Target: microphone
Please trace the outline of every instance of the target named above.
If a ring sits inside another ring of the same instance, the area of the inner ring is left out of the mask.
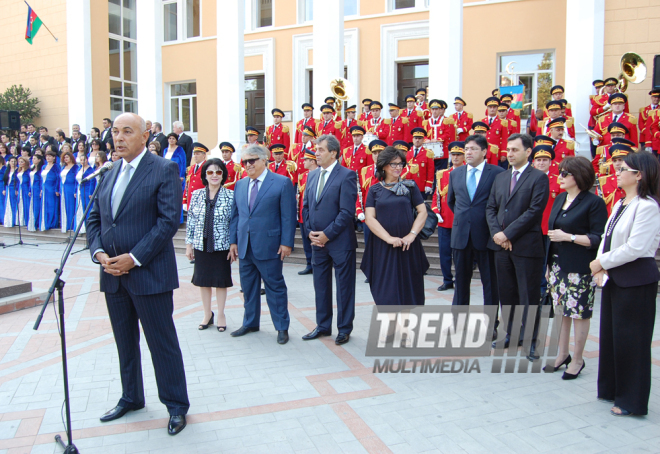
[[[114,164],[113,162],[109,161],[107,161],[104,165],[87,177],[83,179],[82,180],[83,183],[88,182],[97,177],[104,174],[113,168]]]

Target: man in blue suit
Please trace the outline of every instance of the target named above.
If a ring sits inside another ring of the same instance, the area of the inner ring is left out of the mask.
[[[173,319],[173,291],[179,284],[174,249],[172,239],[178,229],[181,209],[182,191],[177,165],[171,161],[158,158],[145,149],[148,133],[144,120],[135,114],[125,113],[116,118],[112,131],[117,154],[120,158],[102,181],[87,223],[87,234],[93,261],[102,265],[99,289],[105,294],[108,311],[119,355],[123,394],[117,406],[100,417],[102,422],[112,421],[145,406],[139,343],[140,335],[138,321],[142,327],[150,350],[161,402],[166,405],[170,416],[167,433],[174,436],[186,426],[186,414],[190,406],[187,393],[184,365]]]
[[[356,251],[357,241],[353,223],[358,190],[356,172],[341,166],[337,162],[340,151],[339,141],[332,135],[323,135],[316,140],[316,155],[319,168],[309,173],[305,193],[303,207],[303,220],[312,245],[312,262],[314,286],[316,298],[316,314],[317,326],[313,331],[302,337],[304,341],[331,335],[333,314],[332,293],[332,269],[334,265],[337,290],[337,321],[338,335],[335,341],[337,345],[345,344],[349,339],[353,326],[355,310]]]
[[[245,313],[242,327],[230,334],[234,337],[242,336],[251,332],[259,331],[261,308],[260,291],[262,278],[265,285],[267,303],[269,307],[273,323],[278,333],[277,342],[285,345],[288,341],[289,316],[287,288],[282,272],[284,258],[290,255],[293,248],[296,222],[296,202],[293,186],[289,178],[268,171],[267,164],[269,153],[265,147],[258,145],[251,145],[242,152],[241,161],[249,176],[238,181],[235,188],[230,225],[230,256],[232,261],[240,258],[239,268],[241,284],[244,294]]]
[[[447,201],[450,208],[454,213],[454,219],[451,237],[451,244],[456,272],[454,300],[453,305],[470,305],[470,286],[475,258],[478,264],[483,288],[484,305],[499,305],[499,299],[494,260],[494,252],[487,247],[494,245],[486,218],[486,207],[495,177],[505,169],[486,163],[485,159],[488,151],[488,143],[484,136],[472,135],[467,138],[465,144],[465,155],[466,165],[460,167],[451,172],[449,180]]]

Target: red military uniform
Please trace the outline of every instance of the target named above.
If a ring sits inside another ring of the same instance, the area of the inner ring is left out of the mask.
[[[409,122],[407,118],[400,115],[395,119],[388,119],[384,120],[384,123],[389,126],[389,133],[386,141],[390,147],[394,142],[400,140],[408,142],[407,139],[410,133],[409,130]]]
[[[593,167],[595,172],[597,176],[601,175],[610,174],[609,170],[611,163],[611,155],[609,151],[611,144],[610,145],[598,146],[596,150],[596,154],[592,162]]]
[[[424,120],[428,120],[431,116],[431,112],[426,102],[421,102],[423,103],[416,102],[415,105],[415,109],[420,117]]]
[[[454,218],[454,214],[447,204],[447,195],[449,184],[449,179],[451,171],[455,168],[453,166],[448,169],[439,170],[436,174],[436,190],[434,193],[432,201],[432,210],[440,216],[443,220],[438,222],[438,226],[450,229],[452,228]]]
[[[591,99],[591,103],[590,116],[595,117],[600,114],[607,110],[606,105],[609,104],[609,99],[610,95],[606,93],[601,94],[603,95],[594,95]],[[624,112],[626,113],[630,112],[627,100],[625,103]],[[566,114],[572,116],[572,115],[568,113]]]
[[[633,142],[638,147],[637,120],[634,116],[624,112],[619,117],[616,121],[625,125],[629,132],[625,138]],[[610,133],[608,131],[608,127],[613,121],[613,112],[600,118],[597,122],[594,131],[602,136],[604,139],[598,145],[606,145],[611,143]]]
[[[298,121],[296,125],[296,129],[294,139],[294,144],[298,144],[302,142],[302,133],[305,126],[310,126],[316,130],[317,120],[311,117],[307,119],[304,118]]]
[[[560,139],[555,146],[554,150],[555,154],[555,158],[556,159],[552,160],[558,164],[566,157],[575,156],[575,142],[571,141],[565,141],[564,139]]]
[[[469,131],[471,130],[473,122],[473,115],[464,111],[459,113],[457,112],[451,115],[451,118],[454,120],[456,129],[462,128],[464,132],[456,133],[458,141],[464,141],[469,135]]]
[[[237,181],[247,176],[247,172],[243,169],[241,165],[230,160],[229,162],[225,162],[225,166],[227,167],[227,179],[224,185],[225,188],[233,190]]]
[[[489,126],[490,128],[486,136],[487,142],[498,147],[499,156],[492,155],[488,162],[489,164],[498,165],[500,161],[501,155],[506,157],[507,151],[507,143],[509,135],[508,130],[508,120],[500,120],[499,117],[495,117]],[[489,124],[489,116],[480,121]]]
[[[513,109],[509,108],[507,112],[506,118],[510,126],[509,129],[513,133],[521,133],[521,126],[520,109]]]
[[[440,141],[447,145],[456,140],[456,128],[454,118],[442,116],[437,118],[432,117],[427,120],[423,121],[422,126],[427,132],[427,136],[430,141]],[[447,157],[446,153],[443,159]]]
[[[575,139],[576,138],[574,122],[574,118],[572,117],[565,117],[566,119],[566,123],[565,125],[567,130],[570,137],[571,138]]]
[[[281,123],[278,125],[272,125],[268,127],[264,135],[265,143],[266,146],[269,147],[274,144],[282,144],[285,148],[284,153],[287,157],[289,152],[290,146],[290,139],[289,128]],[[274,159],[272,153],[271,154],[271,159]]]
[[[366,200],[368,192],[371,187],[379,182],[378,178],[375,177],[375,164],[370,165],[362,168],[359,174],[359,186],[360,192],[357,199],[356,204],[356,215],[359,215],[363,210],[363,206],[366,205]],[[360,205],[360,200],[362,202]]]
[[[599,181],[601,189],[603,199],[606,205],[608,213],[608,217],[612,213],[612,209],[616,203],[621,199],[625,197],[625,191],[618,187],[617,179],[616,175],[612,175],[608,176],[603,176],[599,177]]]
[[[304,167],[304,144],[300,143],[301,144],[295,144],[290,154],[290,160],[296,164],[296,181],[299,182],[302,175],[308,172]],[[307,147],[308,150],[315,150],[314,144],[310,140]]]
[[[351,136],[350,128],[354,126],[358,126],[359,121],[354,119],[352,120],[346,119],[341,122],[341,131],[342,137],[340,143],[342,149],[349,147],[353,145],[352,134]]]
[[[549,184],[549,197],[545,208],[543,213],[542,222],[542,229],[543,235],[548,235],[548,225],[549,217],[551,213],[554,202],[558,194],[559,194],[565,191],[561,188],[558,179],[558,175],[548,172]]]
[[[341,143],[341,122],[332,120],[326,121],[322,120],[317,123],[317,137],[327,134],[333,134]]]
[[[408,171],[405,175],[406,179],[415,181],[422,194],[428,186],[432,188],[435,168],[434,165],[434,155],[432,151],[426,150],[423,146],[421,146],[415,158],[415,149],[413,145],[408,152],[406,158]]]
[[[186,175],[186,186],[185,190],[183,194],[183,205],[186,206],[191,199],[192,195],[195,190],[204,188],[201,178],[201,171],[203,164],[202,162],[201,164],[197,165],[197,169],[195,169],[196,165],[194,164],[190,165],[187,170]]]
[[[643,142],[647,147],[652,147],[652,137],[651,128],[655,114],[654,112],[659,109],[657,105],[653,109],[653,105],[649,105],[643,108],[640,108],[640,112],[638,124],[639,128],[640,136],[639,135],[640,146]]]
[[[289,161],[283,160],[279,165],[275,162],[271,162],[268,166],[269,170],[280,175],[285,176],[291,180],[293,184],[297,184],[297,178],[296,165],[293,161]]]
[[[404,140],[408,142],[412,142],[412,137],[410,131],[415,128],[422,127],[423,118],[421,117],[415,109],[409,110],[404,108],[401,112],[400,116],[408,119],[407,134]]]
[[[354,153],[354,146],[352,145],[344,149],[341,155],[340,164],[341,165],[354,171],[359,174],[363,167],[374,164],[371,153],[367,153],[367,148],[361,143],[357,150]]]
[[[649,117],[648,124],[650,124],[649,131],[649,138],[651,142],[652,149],[656,151],[660,150],[660,109],[655,109],[657,110],[652,111]]]
[[[567,117],[572,116],[571,104],[569,103],[566,104],[565,113],[564,117],[565,116]],[[547,109],[544,109],[543,112],[543,119],[545,122],[549,116]]]
[[[378,119],[372,117],[367,124],[367,131],[377,135],[379,139],[387,142],[390,130],[390,124],[385,122],[380,116]]]

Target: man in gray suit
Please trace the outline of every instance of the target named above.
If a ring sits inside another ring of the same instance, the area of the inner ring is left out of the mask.
[[[102,422],[112,421],[145,406],[139,343],[140,338],[139,323],[143,329],[153,361],[160,401],[166,405],[170,416],[167,433],[174,436],[186,426],[186,414],[189,408],[184,365],[173,319],[173,289],[178,288],[178,275],[172,238],[178,229],[182,200],[182,188],[176,163],[155,156],[145,150],[148,134],[144,120],[135,114],[126,113],[117,117],[112,128],[115,150],[120,159],[102,181],[87,223],[87,234],[93,261],[101,265],[100,290],[104,293],[118,351],[123,394],[117,406],[100,417]]]

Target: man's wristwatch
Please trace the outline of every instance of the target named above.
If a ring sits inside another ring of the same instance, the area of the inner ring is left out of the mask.
[[[574,234],[573,233],[570,237],[572,243],[574,243],[576,239],[576,235]]]

